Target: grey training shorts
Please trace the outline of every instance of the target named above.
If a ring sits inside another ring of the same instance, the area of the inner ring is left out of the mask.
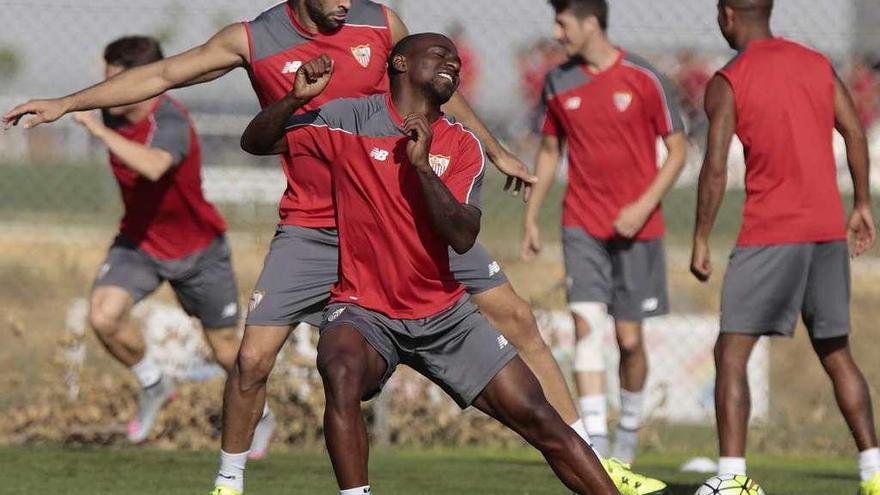
[[[610,315],[619,321],[641,321],[646,318],[666,314],[669,310],[664,246],[661,239],[641,241],[619,239],[601,240],[593,237],[580,227],[563,227],[563,246],[567,285],[567,298],[569,303],[582,302],[600,302],[608,305]]]
[[[315,228],[281,225],[277,229],[264,263],[263,270],[251,295],[246,323],[250,325],[273,326],[289,326],[303,321],[317,327],[321,324],[322,312],[329,300],[331,287],[337,280],[339,240],[336,229]],[[456,280],[463,284],[471,295],[481,293],[505,283],[507,279],[498,264],[479,243],[462,256],[450,250],[450,268]]]
[[[406,364],[442,388],[462,409],[469,406],[503,367],[517,355],[515,348],[489,323],[469,300],[470,296],[465,294],[454,306],[435,315],[420,319],[391,319],[384,315],[353,304],[341,303],[328,305],[320,331],[322,337],[335,328],[345,325],[354,327],[385,361],[388,366],[377,394],[399,364]]]
[[[169,282],[184,310],[190,315],[198,318],[205,329],[223,328],[238,325],[239,309],[236,282],[231,262],[230,249],[225,236],[219,236],[205,248],[183,258],[171,260],[158,259],[139,249],[135,243],[120,234],[114,240],[94,282],[93,287],[115,286],[125,289],[137,303],[156,290],[165,279]]]
[[[723,285],[721,309],[721,332],[754,335],[770,335],[793,336],[798,316],[802,317],[812,339],[826,339],[848,335],[850,328],[850,275],[848,247],[845,241],[790,244],[785,245],[736,247],[731,255]]]

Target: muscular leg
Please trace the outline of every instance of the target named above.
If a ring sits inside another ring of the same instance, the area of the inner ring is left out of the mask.
[[[556,474],[567,487],[578,494],[603,495],[620,494],[590,448],[561,418],[543,396],[538,381],[518,356],[508,363],[492,380],[474,402],[474,406],[512,429],[543,454]]]
[[[324,417],[324,430],[325,440],[339,487],[343,490],[368,485],[368,454],[369,448],[367,430],[361,412],[360,403],[379,388],[386,369],[386,363],[355,328],[344,324],[324,332],[319,340],[317,363],[324,387],[326,401]]]
[[[228,376],[224,392],[223,413],[223,427],[221,445],[223,451],[230,453],[238,453],[247,451],[251,445],[255,428],[262,415],[266,401],[266,384],[279,352],[291,330],[290,326],[246,326],[237,359]]]
[[[576,407],[568,388],[563,374],[545,341],[539,333],[538,326],[530,307],[514,290],[509,282],[474,296],[473,300],[488,319],[518,350],[523,360],[538,380],[547,399],[567,424],[571,424],[579,419]]]
[[[237,327],[230,327],[205,329],[205,336],[214,356],[215,361],[222,366],[229,376],[233,371],[240,346],[240,342],[237,333]]]
[[[145,352],[145,345],[141,333],[130,324],[129,319],[130,311],[134,303],[130,294],[124,288],[113,286],[102,286],[94,289],[91,295],[88,319],[98,338],[110,354],[118,361],[128,367],[134,366],[143,359]]]
[[[648,363],[643,341],[641,322],[629,321],[615,321],[617,341],[620,353],[620,363],[619,372],[621,388],[631,392],[638,392],[644,389],[647,376]]]
[[[826,339],[813,341],[813,346],[825,370],[831,379],[838,405],[851,431],[859,451],[864,451],[878,446],[869,388],[865,379],[852,357],[848,342],[848,337]]]
[[[724,333],[719,336],[715,348],[716,377],[715,396],[715,404],[719,438],[720,456],[725,457],[745,457],[748,424],[750,409],[750,396],[747,373],[747,362],[759,337],[749,335]]]

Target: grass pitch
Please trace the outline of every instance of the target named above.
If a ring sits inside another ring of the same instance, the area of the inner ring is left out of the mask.
[[[0,447],[0,494],[63,493],[67,495],[142,495],[207,494],[216,471],[217,454],[209,451],[186,452],[164,451],[146,448],[116,449],[74,449],[55,446],[31,447]],[[404,494],[449,495],[470,494],[500,494],[544,495],[568,493],[536,452],[524,448],[512,450],[462,449],[426,450],[399,449],[375,450],[371,457],[371,476],[374,492],[381,495]],[[834,495],[855,493],[858,484],[854,460],[757,456],[751,460],[750,474],[761,483],[768,495]],[[247,475],[247,494],[324,494],[338,493],[326,453],[318,451],[300,452],[273,452],[266,460],[249,464]],[[640,459],[640,469],[647,474],[660,477],[668,482],[674,495],[691,495],[708,475],[679,473],[677,467],[687,456],[648,454]]]

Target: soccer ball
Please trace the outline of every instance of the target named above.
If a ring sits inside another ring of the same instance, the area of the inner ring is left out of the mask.
[[[727,474],[714,477],[707,480],[696,491],[695,495],[766,495],[762,488],[753,480],[747,476],[743,475],[737,475]]]

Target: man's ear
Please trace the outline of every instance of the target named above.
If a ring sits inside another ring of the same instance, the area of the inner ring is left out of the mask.
[[[398,54],[393,57],[391,62],[393,67],[394,71],[398,73],[402,73],[407,72],[407,64],[406,57],[401,54]]]

